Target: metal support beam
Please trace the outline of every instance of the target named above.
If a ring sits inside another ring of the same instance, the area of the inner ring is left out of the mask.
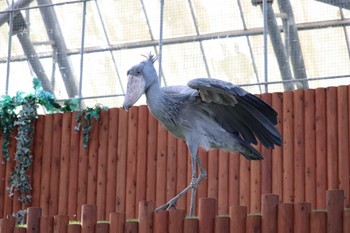
[[[1,26],[8,21],[9,21],[10,11],[25,7],[26,6],[30,4],[33,0],[19,0],[15,1],[13,6],[10,6],[7,8],[1,13],[0,14],[0,26]],[[15,11],[13,16],[14,16],[19,13],[19,11]]]
[[[275,16],[272,6],[269,4],[267,4],[267,10],[268,26],[269,36],[274,50],[279,67],[281,75],[282,80],[286,81],[287,80],[291,80],[293,79],[291,70],[286,52],[285,48],[283,44],[280,32]],[[294,90],[294,86],[293,83],[289,82],[284,82],[286,83],[283,83],[285,91],[286,90]]]
[[[66,47],[56,14],[52,7],[44,7],[40,9],[43,20],[49,39],[54,42],[53,46],[57,48],[53,50],[56,51],[57,62],[68,96],[72,98],[78,95],[78,90],[75,78],[71,64],[68,56],[66,51]],[[37,0],[39,6],[42,5],[47,5],[52,4],[50,0]]]
[[[37,77],[42,83],[43,89],[52,93],[53,93],[53,89],[51,84],[40,61],[36,52],[32,44],[28,34],[28,30],[26,24],[26,23],[21,13],[20,13],[15,16],[14,20],[13,29],[13,35],[17,35],[17,37],[22,47],[24,52],[27,57],[30,64]]]
[[[297,88],[308,88],[309,86],[307,81],[305,80],[307,77],[304,61],[299,39],[298,32],[295,22],[293,11],[292,7],[289,0],[278,0],[278,5],[281,13],[287,15],[286,19],[283,20],[283,24],[285,32],[289,31],[285,35],[288,39],[290,48],[291,49],[287,48],[288,44],[285,44],[286,49],[289,49],[292,66],[293,70],[294,78],[304,80],[296,83]]]

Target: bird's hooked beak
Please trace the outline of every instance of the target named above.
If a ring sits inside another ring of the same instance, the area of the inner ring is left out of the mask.
[[[127,88],[123,105],[124,110],[127,111],[128,111],[129,108],[135,104],[144,92],[145,90],[145,81],[142,75],[137,76],[135,75],[128,75],[128,79]]]

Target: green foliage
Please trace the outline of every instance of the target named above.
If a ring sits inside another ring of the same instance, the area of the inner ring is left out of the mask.
[[[96,105],[96,106],[92,108],[88,107],[86,109],[79,112],[76,117],[76,122],[79,123],[75,127],[76,130],[82,130],[83,142],[84,149],[85,147],[86,149],[89,141],[89,137],[92,126],[91,121],[91,119],[99,119],[100,114],[101,110],[105,110],[104,111],[108,110],[108,108],[104,106],[100,105]]]
[[[10,198],[14,196],[15,192],[19,192],[18,200],[24,203],[28,203],[31,199],[30,191],[32,190],[27,172],[32,163],[32,155],[30,149],[35,132],[34,123],[37,118],[37,110],[39,106],[44,107],[49,113],[72,111],[77,109],[78,104],[78,100],[75,99],[66,101],[62,106],[57,102],[52,94],[42,89],[41,83],[38,79],[34,78],[33,83],[34,93],[26,94],[22,92],[17,92],[15,96],[11,97],[7,95],[0,97],[0,129],[3,136],[2,154],[4,158],[4,162],[10,161],[9,147],[11,139],[11,135],[15,127],[17,127],[16,144],[16,150],[14,158],[15,165],[10,175],[9,181],[9,185],[7,188]],[[18,221],[21,222],[26,212],[20,211],[14,214]]]

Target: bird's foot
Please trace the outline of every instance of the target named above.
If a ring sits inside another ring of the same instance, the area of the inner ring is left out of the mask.
[[[163,205],[155,209],[156,212],[164,210],[170,210],[172,208],[177,209],[176,204],[177,200],[171,199],[170,201]]]

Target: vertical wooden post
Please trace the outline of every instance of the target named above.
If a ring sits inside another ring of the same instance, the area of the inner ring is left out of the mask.
[[[69,217],[65,215],[56,215],[55,217],[54,215],[54,219],[53,232],[56,233],[66,233],[69,221]]]
[[[343,232],[350,232],[350,211],[348,210],[346,211],[344,211],[343,214],[344,215],[343,218],[343,223],[344,221],[343,228]]]
[[[67,228],[67,233],[80,233],[81,231],[81,225],[79,224],[69,224]]]
[[[186,218],[184,222],[184,233],[199,233],[199,223],[198,219],[194,218]]]
[[[202,233],[210,233],[214,232],[214,228],[215,218],[217,211],[217,206],[216,199],[212,198],[201,198],[199,201],[199,232]]]
[[[333,233],[342,232],[343,228],[343,220],[344,200],[344,192],[341,190],[328,190],[326,194],[327,206],[326,205],[327,213],[327,227],[328,233]]]
[[[279,201],[279,196],[276,194],[266,194],[262,195],[262,208],[261,206],[262,212],[262,232],[265,233],[277,233],[277,213]]]
[[[169,211],[169,231],[167,232],[172,233],[183,233],[184,225],[185,214],[185,210],[177,209],[179,210],[172,209],[170,210]]]
[[[97,209],[96,205],[86,204],[82,206],[81,222],[82,228],[82,233],[94,233],[95,229],[95,226],[97,222]]]
[[[300,233],[309,233],[310,227],[310,220],[311,204],[309,203],[304,202],[294,203],[294,231]]]
[[[154,233],[161,233],[168,232],[168,224],[169,212],[167,211],[159,211],[154,214]]]
[[[262,231],[262,217],[259,215],[249,215],[248,217],[247,215],[246,228],[246,233],[261,233]]]
[[[324,212],[311,212],[310,215],[310,232],[325,233],[327,232],[327,212],[323,211]]]
[[[230,224],[230,233],[246,233],[246,225],[247,211],[247,207],[245,206],[231,206],[230,209],[230,215],[231,219]]]
[[[139,203],[139,233],[152,233],[153,231],[153,221],[154,217],[153,215],[155,207],[155,202],[151,201],[143,201]]]
[[[230,217],[226,216],[217,216],[215,219],[215,233],[230,233]]]
[[[137,222],[132,221],[130,222],[127,221],[125,224],[125,233],[137,233],[141,232],[141,228],[139,232],[139,223]]]
[[[27,232],[30,233],[36,233],[40,232],[40,220],[42,209],[37,207],[29,207],[27,210],[28,214],[27,215]]]
[[[276,232],[283,232],[290,233],[294,232],[294,203],[282,203],[278,205],[278,231]]]
[[[15,218],[11,217],[11,218],[0,219],[0,232],[3,233],[12,233],[14,230],[16,222]]]
[[[110,226],[110,230],[109,228],[110,233],[124,233],[125,215],[126,214],[120,213],[110,213],[109,218]]]
[[[109,233],[109,223],[101,222],[96,224],[96,229],[95,233]]]
[[[44,232],[53,232],[53,217],[51,216],[49,217],[45,216],[40,218],[40,231],[41,233]]]

